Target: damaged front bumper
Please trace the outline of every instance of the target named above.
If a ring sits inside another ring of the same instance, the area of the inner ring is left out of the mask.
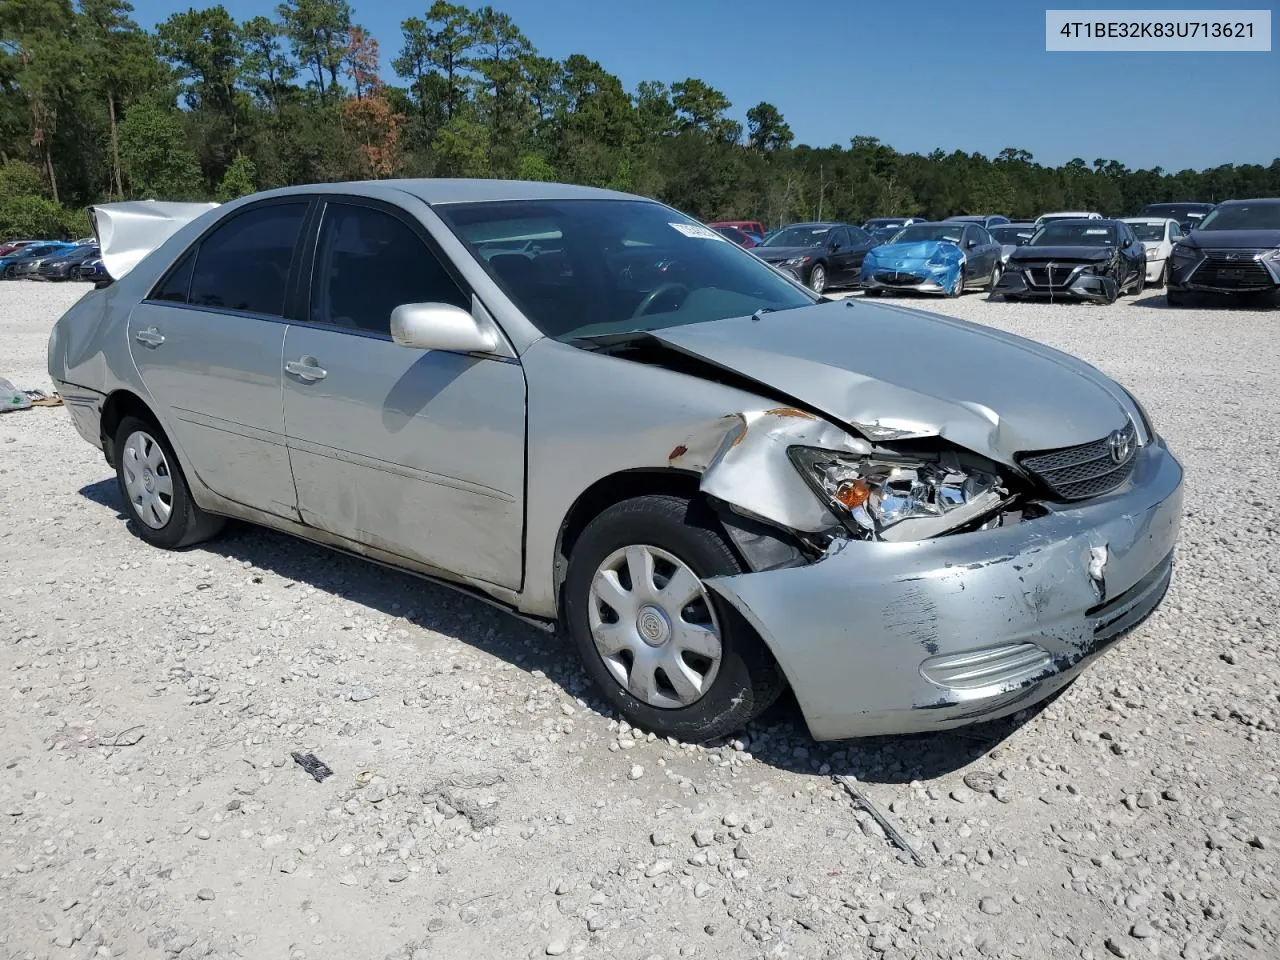
[[[1118,288],[1115,278],[1091,272],[1082,265],[1071,268],[1065,266],[1036,269],[1025,271],[1011,267],[1007,268],[993,291],[997,294],[1024,298],[1049,299],[1074,299],[1102,303],[1112,303],[1118,298]]]
[[[1038,702],[1066,685],[1109,645],[1155,610],[1168,586],[1182,506],[1182,469],[1159,439],[1140,450],[1130,482],[1118,492],[1089,501],[1050,506],[1046,515],[995,529],[903,543],[840,541],[814,564],[710,579],[707,583],[751,622],[771,649],[791,683],[813,736],[819,740],[932,731],[1005,716]]]

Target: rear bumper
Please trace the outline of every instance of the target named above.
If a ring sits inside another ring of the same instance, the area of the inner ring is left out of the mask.
[[[1182,510],[1182,469],[1159,440],[1141,450],[1130,481],[1116,493],[1082,503],[1058,507],[1045,516],[992,530],[911,543],[843,542],[813,565],[711,579],[707,583],[755,625],[789,678],[813,736],[819,740],[940,730],[1008,715],[1053,695],[1158,606],[1168,585]]]
[[[63,399],[65,406],[78,433],[87,441],[100,450],[103,446],[101,434],[101,416],[106,397],[100,392],[74,384],[54,378],[54,387]]]

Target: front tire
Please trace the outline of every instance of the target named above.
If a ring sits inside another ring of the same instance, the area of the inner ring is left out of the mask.
[[[947,298],[959,298],[964,293],[965,284],[964,267],[961,265],[956,282],[952,289],[947,294]]]
[[[997,262],[993,267],[989,280],[987,288],[989,295],[993,295],[1003,273],[1003,268],[1001,263]]]
[[[1161,271],[1157,278],[1153,283],[1152,286],[1158,289],[1166,288],[1170,274],[1170,264],[1167,258],[1163,264]]]
[[[605,510],[588,525],[573,548],[564,588],[566,626],[590,677],[611,705],[637,728],[689,742],[716,739],[741,728],[770,706],[785,687],[785,678],[764,643],[738,612],[704,585],[705,578],[742,573],[742,566],[704,505],[675,496],[653,495],[628,499]]]
[[[212,537],[223,527],[223,519],[207,513],[195,504],[173,448],[161,430],[152,422],[131,416],[123,418],[116,432],[114,447],[118,484],[129,516],[138,535],[151,545],[167,549],[182,548]]]
[[[807,283],[810,288],[816,293],[823,294],[827,287],[827,275],[825,266],[821,263],[817,263],[811,269]]]

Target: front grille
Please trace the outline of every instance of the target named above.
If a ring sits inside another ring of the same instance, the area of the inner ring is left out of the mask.
[[[1026,268],[1027,279],[1031,286],[1047,288],[1065,288],[1069,283],[1078,266],[1074,264],[1067,265],[1055,264],[1051,266],[1030,266]]]
[[[1256,289],[1274,286],[1277,282],[1256,256],[1262,251],[1248,250],[1211,250],[1205,252],[1205,258],[1190,276],[1190,283],[1230,289]]]
[[[915,274],[895,271],[882,271],[875,274],[875,278],[878,282],[889,285],[895,285],[902,286],[919,284],[925,281],[925,278]]]
[[[1136,459],[1137,445],[1136,430],[1131,422],[1118,434],[1128,447],[1128,456],[1118,464],[1113,456],[1113,446],[1111,436],[1078,446],[1022,455],[1019,460],[1022,466],[1037,477],[1058,497],[1065,500],[1078,500],[1101,495],[1118,487],[1130,476]]]

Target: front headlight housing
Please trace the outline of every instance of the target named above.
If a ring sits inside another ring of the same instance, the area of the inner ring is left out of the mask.
[[[1198,256],[1198,251],[1192,247],[1182,244],[1175,244],[1172,251],[1172,256],[1177,259],[1190,260]]]
[[[937,460],[877,454],[865,455],[794,445],[787,450],[792,463],[820,499],[852,534],[861,539],[897,542],[925,539],[968,526],[993,514],[1012,499],[997,473],[960,464],[957,457],[942,455]]]
[[[1160,258],[1160,251],[1158,247],[1151,247],[1146,249],[1146,260],[1155,260]]]
[[[792,267],[801,266],[813,259],[808,255],[803,255],[801,256],[793,257],[781,262],[781,266]]]

